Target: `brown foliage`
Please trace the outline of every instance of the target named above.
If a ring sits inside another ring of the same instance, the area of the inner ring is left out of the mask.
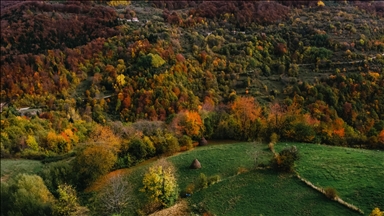
[[[87,141],[88,143],[98,145],[108,149],[115,153],[119,151],[121,145],[121,141],[119,137],[116,136],[110,128],[105,126],[97,125],[94,130],[93,130],[89,136],[89,138]]]
[[[335,189],[331,187],[326,187],[324,191],[326,196],[328,197],[326,198],[333,199],[334,199],[338,196],[337,193],[336,189]]]
[[[182,134],[186,135],[190,137],[198,137],[202,134],[202,130],[204,126],[202,120],[200,116],[197,112],[193,111],[183,111],[178,114],[173,120],[171,124],[172,129],[178,134]]]
[[[262,23],[272,23],[286,18],[289,12],[289,8],[280,4],[276,2],[270,1],[272,2],[256,1],[252,2],[242,1],[229,2],[225,1],[219,1],[215,2],[207,1],[199,5],[196,11],[192,11],[189,13],[202,17],[210,18],[219,17],[223,14],[229,13],[230,14],[234,14],[236,22],[241,26],[247,26],[253,22]]]

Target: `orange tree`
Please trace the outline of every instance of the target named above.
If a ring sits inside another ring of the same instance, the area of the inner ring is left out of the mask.
[[[251,139],[255,137],[258,133],[261,126],[261,118],[262,110],[257,101],[256,103],[254,98],[250,97],[238,97],[231,105],[231,116],[234,121],[235,125],[235,129],[238,133],[241,138],[246,139]]]

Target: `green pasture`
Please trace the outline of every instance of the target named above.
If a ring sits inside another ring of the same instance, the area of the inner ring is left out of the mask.
[[[42,169],[43,165],[40,161],[33,160],[19,159],[2,159],[0,160],[1,164],[1,177],[6,178],[15,176],[20,173],[35,174],[39,172]]]
[[[367,216],[373,208],[378,207],[384,209],[384,151],[346,148],[330,146],[301,143],[278,143],[275,147],[276,151],[280,151],[287,146],[295,145],[298,149],[301,156],[300,160],[296,164],[296,169],[301,176],[311,182],[315,185],[321,187],[332,187],[336,189],[343,200],[356,206],[363,210]]]

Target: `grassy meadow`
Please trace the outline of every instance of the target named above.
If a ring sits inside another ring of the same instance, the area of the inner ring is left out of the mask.
[[[272,155],[265,144],[244,143],[213,145],[198,148],[166,158],[173,163],[176,168],[176,173],[180,190],[184,190],[189,184],[197,180],[201,172],[208,177],[215,175],[220,175],[221,181],[205,189],[195,192],[187,200],[191,209],[196,211],[201,210],[208,211],[217,215],[358,215],[358,213],[348,209],[337,202],[331,201],[323,195],[304,184],[292,174],[281,174],[268,170],[254,170],[254,153],[257,152],[257,163],[268,163]],[[372,197],[364,202],[360,199],[353,199],[347,194],[354,194],[354,185],[343,185],[353,190],[343,190],[337,186],[337,179],[343,179],[348,177],[339,176],[340,172],[334,172],[335,177],[323,186],[334,186],[340,193],[341,198],[363,209],[366,213],[372,210],[371,206],[380,201],[379,197],[384,194],[381,190],[377,177],[368,173],[366,177],[367,185],[370,181],[375,192],[369,191],[359,191],[362,195],[372,193]],[[316,177],[311,171],[317,170],[316,163],[310,163],[311,157],[307,151],[315,152],[322,151],[316,145],[302,144],[295,144],[301,152],[302,158],[297,164],[296,168],[302,176],[318,184]],[[153,163],[147,163],[125,170],[127,179],[132,183],[136,197],[136,204],[142,204],[145,200],[145,196],[139,191],[144,173]],[[329,158],[335,157],[343,159],[339,156],[347,151],[356,152],[356,158],[363,157],[360,150],[340,148],[335,148],[333,152],[324,153],[317,153]],[[202,169],[192,170],[188,167],[196,157],[202,163]],[[277,144],[275,149],[280,150],[285,147],[285,144]],[[339,166],[348,168],[352,164],[339,164]],[[247,171],[238,175],[240,168]]]
[[[339,195],[343,200],[360,208],[367,214],[371,212],[373,208],[378,207],[384,210],[384,152],[380,151],[348,148],[320,145],[300,143],[280,143],[275,146],[276,151],[280,151],[287,146],[295,145],[299,150],[301,158],[296,164],[296,169],[302,177],[310,181],[315,185],[324,188],[329,186],[334,188],[338,191]]]
[[[35,174],[39,172],[43,167],[43,164],[39,161],[34,160],[18,159],[2,159],[0,160],[1,164],[1,176],[2,180],[11,177],[15,176],[20,173]]]
[[[359,214],[335,202],[331,201],[323,195],[312,189],[307,186],[294,176],[286,174],[280,175],[274,172],[265,170],[259,170],[238,175],[232,178],[226,179],[206,189],[192,195],[189,201],[191,207],[203,208],[217,215],[237,215],[241,216],[252,215],[359,215]]]
[[[185,190],[187,186],[196,181],[202,172],[208,177],[219,174],[221,180],[217,183],[194,193],[186,200],[190,209],[196,212],[208,211],[217,215],[358,215],[358,213],[351,210],[336,202],[330,200],[323,195],[303,183],[293,174],[280,174],[271,170],[255,169],[255,162],[267,164],[273,156],[266,144],[244,143],[217,144],[200,147],[167,158],[175,167],[180,191]],[[293,145],[299,149],[300,160],[296,162],[295,168],[301,176],[320,187],[334,187],[342,199],[360,208],[368,215],[375,206],[384,209],[384,152],[300,143],[279,143],[275,145],[276,152]],[[134,200],[130,210],[132,214],[146,202],[146,197],[139,191],[142,186],[142,179],[146,171],[157,160],[155,158],[131,168],[118,170],[110,173],[90,187],[87,192],[96,191],[108,183],[107,179],[115,175],[122,175],[132,184]],[[1,176],[3,180],[20,173],[37,173],[45,167],[41,162],[32,160],[1,160]],[[188,168],[196,157],[200,162],[203,168],[196,170]]]

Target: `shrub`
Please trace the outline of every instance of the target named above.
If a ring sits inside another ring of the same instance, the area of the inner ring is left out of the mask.
[[[191,183],[192,184],[188,184],[185,190],[185,193],[192,194],[193,194],[193,193],[195,190],[195,184]]]
[[[16,154],[23,158],[28,159],[37,160],[41,160],[45,159],[47,155],[46,154],[46,153],[38,151],[31,149],[26,149],[24,150],[18,154]]]
[[[131,140],[129,144],[129,151],[128,149],[129,154],[133,156],[138,160],[143,159],[147,157],[148,153],[146,146],[142,139],[136,138],[132,140]]]
[[[304,142],[311,142],[315,137],[316,133],[314,129],[309,125],[303,123],[299,123],[294,126],[295,135],[294,139],[297,141]]]
[[[45,184],[47,187],[55,196],[58,195],[57,191],[56,189],[60,186],[58,185],[67,184],[71,184],[73,180],[74,176],[72,169],[72,168],[68,162],[63,161],[59,162],[52,163],[46,166],[39,174],[43,179]]]
[[[1,184],[1,209],[2,215],[42,215],[40,216],[48,215],[52,215],[52,206],[54,202],[54,198],[45,185],[41,177],[34,175],[20,174],[4,183],[3,181]]]
[[[193,148],[193,144],[192,140],[189,136],[185,135],[183,135],[179,140],[179,144],[182,148],[183,147],[185,146],[186,150],[192,149]]]
[[[333,200],[337,197],[338,197],[336,189],[331,187],[327,187],[327,189],[326,187],[324,191],[326,196],[326,197]]]
[[[269,148],[271,152],[275,152],[274,147],[275,143],[271,142],[268,144],[268,148]]]
[[[384,216],[384,212],[382,211],[380,211],[380,209],[376,207],[377,208],[373,209],[369,216]]]
[[[196,184],[196,188],[199,190],[204,189],[208,187],[208,180],[205,174],[204,173],[200,173],[200,174],[197,180]]]
[[[172,155],[178,152],[180,149],[179,143],[176,137],[169,133],[168,135],[167,133],[165,137],[166,141],[166,149],[165,154],[168,155]]]
[[[277,142],[279,138],[277,134],[276,133],[272,133],[270,137],[270,142],[273,143],[277,143]]]
[[[297,148],[294,146],[290,147],[292,148],[287,148],[282,150],[279,154],[274,155],[274,156],[271,161],[271,167],[276,170],[278,171],[287,172],[293,172],[294,162],[299,159],[299,156]]]
[[[248,170],[246,168],[242,167],[238,167],[237,171],[237,175],[248,172]]]
[[[54,213],[54,215],[63,216],[76,215],[78,214],[75,214],[80,206],[78,202],[78,200],[75,189],[70,185],[64,184],[58,186],[57,193],[59,194],[59,198],[57,203],[56,204],[53,209]]]
[[[220,176],[218,175],[213,175],[215,176],[210,176],[208,179],[208,186],[212,185],[220,181]]]
[[[74,171],[78,176],[78,183],[80,187],[85,187],[90,185],[94,181],[101,176],[107,173],[113,167],[117,160],[117,156],[109,149],[102,146],[89,146],[79,152],[76,157],[73,161],[73,167]]]

